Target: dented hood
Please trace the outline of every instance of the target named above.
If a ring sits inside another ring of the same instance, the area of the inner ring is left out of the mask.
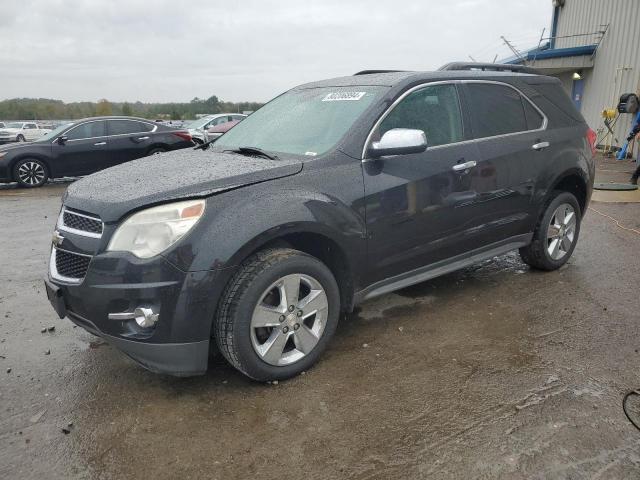
[[[302,170],[302,162],[294,159],[284,159],[272,160],[265,158],[190,149],[186,149],[147,157],[110,168],[86,177],[70,185],[63,198],[64,206],[100,216],[105,223],[118,221],[130,211],[173,200],[197,197],[204,197],[227,190],[296,174]]]

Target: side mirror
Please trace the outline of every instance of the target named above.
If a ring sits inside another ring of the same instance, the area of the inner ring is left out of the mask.
[[[64,135],[57,138],[57,143],[60,145],[64,145],[67,141],[68,137]]]
[[[378,158],[384,156],[417,153],[425,151],[427,147],[427,141],[425,133],[421,130],[396,128],[388,131],[384,134],[379,142],[373,142],[367,152],[369,157],[374,158]]]

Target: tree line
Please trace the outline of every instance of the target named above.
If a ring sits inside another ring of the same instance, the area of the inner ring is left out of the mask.
[[[226,102],[219,100],[215,95],[205,99],[195,98],[188,102],[154,103],[132,102],[111,102],[105,99],[95,102],[76,102],[66,103],[60,100],[40,98],[21,98],[9,99],[0,101],[0,120],[41,120],[72,119],[106,115],[119,115],[134,116],[152,119],[186,120],[196,118],[196,114],[211,114],[229,112],[256,111],[263,104],[258,102]]]

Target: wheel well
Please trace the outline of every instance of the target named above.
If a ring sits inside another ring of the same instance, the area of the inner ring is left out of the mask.
[[[317,258],[321,261],[330,269],[336,280],[340,291],[342,310],[349,312],[353,310],[354,287],[351,268],[347,257],[342,249],[336,242],[321,234],[304,232],[300,233],[292,233],[272,240],[261,246],[249,254],[248,257],[259,250],[267,248],[292,248],[304,252]]]
[[[584,215],[587,201],[587,191],[586,186],[582,178],[576,175],[570,175],[563,178],[553,189],[572,193],[575,196],[579,203],[582,215]]]
[[[165,151],[165,152],[170,150],[170,148],[165,144],[154,144],[148,148],[147,151],[147,155],[152,151],[157,149],[161,149]]]

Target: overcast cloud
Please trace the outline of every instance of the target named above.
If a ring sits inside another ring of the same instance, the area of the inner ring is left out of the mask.
[[[350,74],[362,69],[377,68],[429,70],[453,60],[469,60],[468,54],[480,61],[492,61],[496,53],[500,59],[509,55],[508,49],[501,43],[500,34],[513,41],[518,48],[536,46],[542,29],[550,24],[551,2],[540,0],[324,0],[204,0],[185,2],[174,0],[2,0],[0,19],[0,98],[43,97],[73,101],[107,99],[114,101],[187,101],[196,96],[204,98],[214,94],[226,101],[256,100],[262,102],[299,83]]]

